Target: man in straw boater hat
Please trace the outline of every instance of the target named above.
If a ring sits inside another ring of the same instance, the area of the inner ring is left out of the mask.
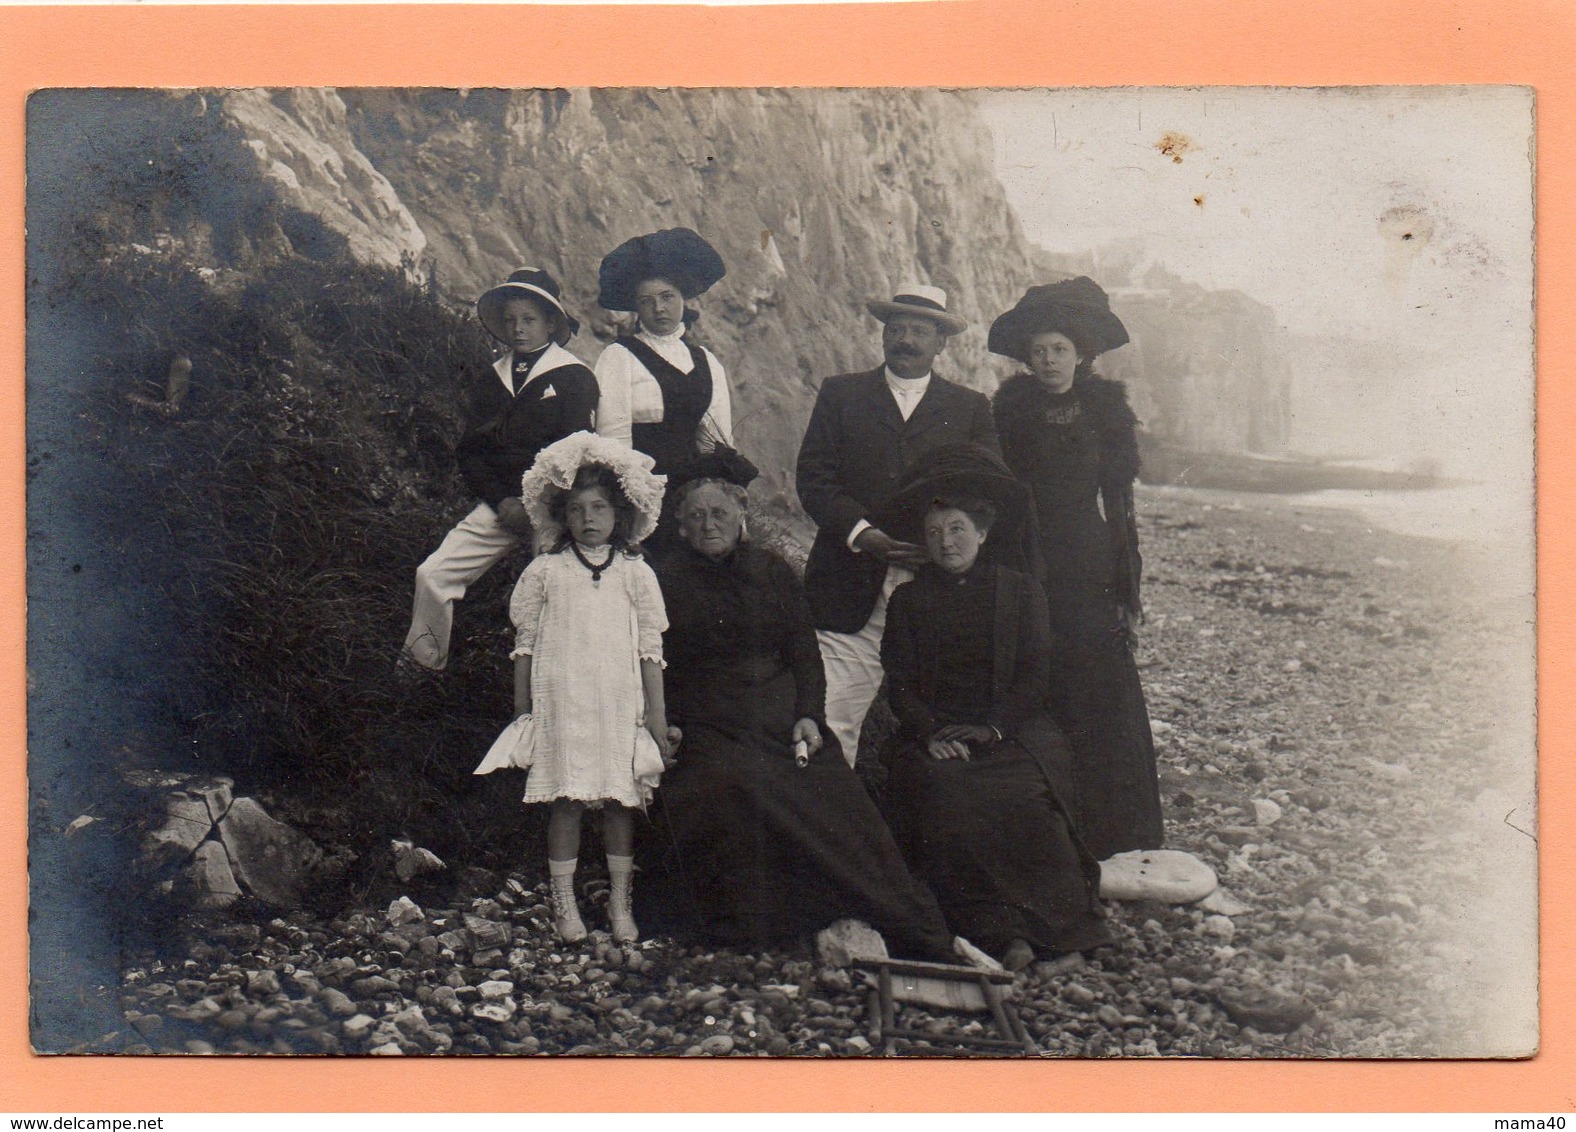
[[[869,301],[866,309],[883,324],[884,365],[869,371],[830,377],[822,384],[798,455],[797,488],[804,509],[819,526],[805,573],[805,589],[827,676],[826,718],[850,764],[855,763],[861,726],[883,679],[880,645],[888,596],[927,559],[923,546],[893,538],[873,523],[873,516],[889,500],[906,471],[941,446],[975,442],[999,453],[999,445],[986,396],[933,375],[931,366],[950,337],[966,329],[967,321],[949,310],[944,289],[908,283],[889,301]]]
[[[578,330],[580,324],[564,310],[557,281],[545,269],[521,268],[477,299],[477,311],[484,328],[508,350],[471,381],[468,427],[455,450],[462,476],[477,504],[417,569],[412,619],[400,662],[439,671],[447,665],[455,601],[462,598],[469,586],[520,543],[532,528],[519,497],[522,477],[544,447],[573,433],[593,429],[599,389],[591,370],[564,347]]]

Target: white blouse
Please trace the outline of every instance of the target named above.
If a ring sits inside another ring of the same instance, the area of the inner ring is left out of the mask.
[[[664,411],[661,389],[656,380],[630,351],[614,342],[604,350],[593,369],[599,386],[599,400],[596,416],[596,433],[631,446],[633,424],[662,422]],[[731,403],[726,373],[718,357],[702,346],[712,377],[711,402],[696,432],[701,451],[709,451],[717,440],[732,447]],[[691,373],[695,365],[683,337],[683,328],[671,335],[656,336],[641,328],[635,336],[683,373]]]

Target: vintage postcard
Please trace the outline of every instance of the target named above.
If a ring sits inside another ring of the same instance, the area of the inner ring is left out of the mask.
[[[71,87],[35,90],[27,100],[27,634],[32,1047],[44,1054],[1209,1058],[1524,1058],[1539,1051],[1533,473],[1533,89],[1526,87]]]

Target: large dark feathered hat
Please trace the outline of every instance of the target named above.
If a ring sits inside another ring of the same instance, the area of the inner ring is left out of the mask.
[[[759,470],[755,464],[732,447],[719,443],[710,451],[699,456],[688,464],[680,476],[670,477],[670,481],[676,481],[680,484],[699,479],[716,479],[745,488],[759,476]]]
[[[693,299],[724,277],[726,269],[720,256],[710,243],[690,228],[673,228],[635,237],[620,245],[604,257],[599,268],[599,304],[606,310],[628,312],[636,309],[635,292],[640,283],[653,278],[664,278],[679,285],[686,300]]]
[[[1108,297],[1101,287],[1088,277],[1081,276],[1053,283],[1031,287],[1012,309],[998,317],[990,327],[987,346],[990,351],[1027,363],[1028,344],[1034,335],[1055,331],[1062,333],[1072,340],[1081,356],[1091,358],[1129,342],[1129,335],[1121,321],[1110,309]]]
[[[568,314],[561,301],[559,284],[547,271],[537,268],[525,267],[512,272],[505,282],[485,292],[476,302],[479,318],[486,329],[499,341],[508,343],[508,339],[499,320],[503,304],[509,299],[525,297],[558,311],[566,320],[567,334],[562,335],[558,345],[564,345],[579,329],[579,322]]]
[[[910,468],[900,480],[895,493],[871,520],[879,529],[893,538],[923,545],[925,515],[937,500],[953,503],[963,499],[982,499],[991,503],[998,512],[992,540],[1004,544],[1021,535],[1028,522],[1031,498],[1028,488],[1016,478],[997,454],[979,444],[968,443],[943,446],[927,454],[923,463]]]

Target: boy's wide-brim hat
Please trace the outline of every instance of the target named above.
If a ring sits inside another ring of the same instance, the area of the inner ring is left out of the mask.
[[[635,291],[641,283],[654,278],[666,279],[680,284],[684,299],[689,300],[703,293],[726,275],[726,268],[720,256],[710,243],[693,230],[681,227],[663,230],[632,238],[604,256],[599,269],[599,305],[607,310],[625,312],[636,310]]]
[[[556,493],[571,488],[577,472],[583,466],[601,466],[610,469],[616,476],[623,492],[635,509],[635,519],[630,535],[630,542],[642,542],[656,528],[666,484],[666,477],[652,473],[654,462],[651,457],[614,440],[586,431],[574,433],[544,448],[522,479],[520,498],[534,529],[536,550],[540,552],[554,545],[563,534],[563,527],[551,516],[549,502]]]
[[[990,449],[971,443],[943,446],[927,454],[923,464],[912,468],[902,477],[893,496],[873,517],[874,526],[895,539],[918,544],[924,544],[924,518],[936,501],[956,502],[961,499],[985,499],[994,505],[998,513],[991,540],[1003,544],[1018,536],[1029,516],[1031,498],[1028,488],[1013,476],[1006,464]]]
[[[1037,334],[1059,332],[1070,338],[1082,353],[1091,358],[1127,343],[1130,339],[1124,324],[1110,309],[1108,296],[1097,283],[1084,275],[1054,283],[1031,287],[1012,309],[997,318],[989,330],[987,346],[990,351],[1027,363],[1028,342]]]
[[[942,288],[915,283],[902,285],[890,301],[872,300],[866,303],[866,310],[884,324],[896,314],[915,315],[933,320],[948,337],[963,332],[968,324],[966,320],[948,310],[946,292]]]
[[[580,324],[563,306],[558,282],[545,270],[527,267],[513,271],[505,282],[485,292],[476,302],[479,319],[493,337],[504,343],[511,342],[500,322],[503,303],[512,298],[530,298],[556,309],[566,320],[568,332],[559,344],[561,345],[578,332]]]

